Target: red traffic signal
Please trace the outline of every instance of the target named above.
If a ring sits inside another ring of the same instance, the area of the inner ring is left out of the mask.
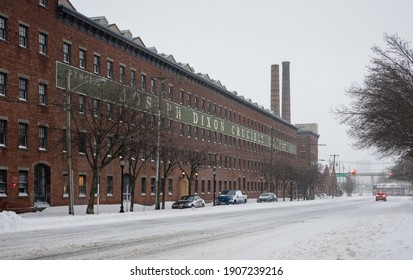
[[[391,175],[393,175],[391,171],[388,173],[389,178],[393,176]]]
[[[356,170],[354,168],[351,172],[351,173],[354,177],[356,174]]]

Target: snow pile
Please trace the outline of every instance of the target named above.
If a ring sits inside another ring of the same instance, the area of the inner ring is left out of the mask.
[[[15,212],[5,211],[1,212],[0,213],[0,231],[11,230],[17,229],[24,225],[25,221],[22,217],[18,216]]]

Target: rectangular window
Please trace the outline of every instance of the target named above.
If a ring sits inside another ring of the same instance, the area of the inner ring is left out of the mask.
[[[19,194],[26,193],[27,193],[28,179],[28,171],[19,171]]]
[[[7,190],[7,171],[5,170],[0,170],[0,195],[5,195]]]
[[[201,111],[203,111],[204,113],[205,109],[205,99],[201,99]]]
[[[211,193],[211,180],[208,180],[207,188],[207,192],[210,193]]]
[[[198,109],[198,96],[195,96],[194,99],[194,107],[197,111]]]
[[[79,175],[79,182],[78,180],[79,188],[79,196],[86,196],[86,175]]]
[[[126,74],[125,73],[125,66],[120,66],[119,69],[119,80],[122,84],[123,83],[125,82],[125,78]]]
[[[180,123],[180,136],[184,136],[184,124],[182,123]]]
[[[99,116],[100,107],[100,103],[98,99],[93,99],[93,108],[94,116],[97,117]]]
[[[0,39],[5,40],[7,40],[7,18],[0,16]]]
[[[86,51],[82,49],[80,49],[79,52],[79,67],[83,69],[87,68],[86,67]]]
[[[146,177],[141,177],[141,195],[146,195],[146,187],[147,189],[146,184],[147,184]]]
[[[27,94],[28,84],[28,80],[23,78],[19,78],[19,99],[22,100],[27,100]]]
[[[113,176],[107,176],[107,195],[112,195],[113,193]]]
[[[107,78],[111,79],[113,76],[113,62],[111,61],[107,61]]]
[[[68,197],[69,193],[69,178],[68,174],[63,174],[63,195],[64,197]]]
[[[19,25],[19,46],[26,48],[28,48],[28,27],[23,25]]]
[[[87,138],[86,133],[82,132],[80,133],[79,134],[79,153],[81,153],[85,154],[86,152],[86,142]]]
[[[6,74],[2,73],[0,73],[0,96],[6,96]]]
[[[39,149],[44,150],[48,149],[47,148],[47,127],[40,126],[39,129]]]
[[[172,178],[168,178],[168,191],[169,195],[172,195],[173,193],[173,180]]]
[[[25,123],[19,123],[19,147],[27,148],[28,140],[28,125]]]
[[[180,104],[184,105],[184,92],[182,89],[180,92]]]
[[[168,100],[172,100],[173,98],[173,88],[170,84],[168,87]]]
[[[188,138],[191,138],[192,136],[192,126],[191,125],[187,125],[187,134]]]
[[[194,138],[197,139],[198,139],[199,129],[196,125],[194,128]]]
[[[155,191],[156,179],[152,177],[151,180],[151,194],[154,195],[155,193]]]
[[[81,95],[79,95],[79,113],[80,113],[84,114],[85,112],[85,96]]]
[[[198,179],[194,179],[196,180],[194,181],[195,185],[194,193],[197,194],[199,193],[199,183]]]
[[[131,69],[130,75],[131,73],[130,84],[133,88],[134,87],[136,86],[136,71],[132,70]]]
[[[150,90],[152,94],[156,94],[156,80],[153,78],[151,79]]]
[[[99,74],[100,74],[100,56],[96,55],[94,55],[93,65],[93,69],[94,73]]]
[[[63,43],[63,61],[66,63],[70,63],[71,61],[71,45],[67,43]]]
[[[205,193],[205,181],[203,178],[201,181],[201,193]]]
[[[7,121],[5,120],[1,120],[0,118],[0,147],[2,146],[6,146],[7,142],[6,143],[7,129]]]
[[[42,54],[47,54],[47,35],[43,33],[39,33],[39,52]]]
[[[39,104],[44,105],[48,104],[47,103],[47,86],[43,84],[39,84]]]
[[[141,77],[141,89],[144,91],[146,91],[146,75],[142,74]]]
[[[188,93],[187,96],[187,106],[190,107],[192,106],[192,97],[191,93]]]

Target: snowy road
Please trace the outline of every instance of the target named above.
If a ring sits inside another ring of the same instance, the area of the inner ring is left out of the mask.
[[[0,251],[0,259],[179,259],[282,259],[293,260],[310,259],[314,260],[359,259],[413,259],[413,199],[406,197],[390,197],[387,202],[376,202],[372,196],[327,199],[311,201],[282,202],[266,204],[258,204],[252,201],[245,205],[224,206],[216,207],[209,206],[198,209],[150,211],[119,214],[115,212],[96,215],[69,216],[53,215],[52,209],[40,213],[20,216],[0,213]]]

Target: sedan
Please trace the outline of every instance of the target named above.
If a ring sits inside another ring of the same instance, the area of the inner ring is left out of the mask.
[[[276,193],[266,192],[264,193],[263,193],[257,198],[257,202],[271,202],[278,201],[277,196],[274,194]]]
[[[174,209],[191,208],[205,207],[205,201],[199,196],[193,195],[189,195],[187,196],[183,196],[178,200],[172,204],[172,208]]]
[[[386,194],[382,192],[378,192],[376,195],[376,201],[380,200],[387,201],[387,196]]]

